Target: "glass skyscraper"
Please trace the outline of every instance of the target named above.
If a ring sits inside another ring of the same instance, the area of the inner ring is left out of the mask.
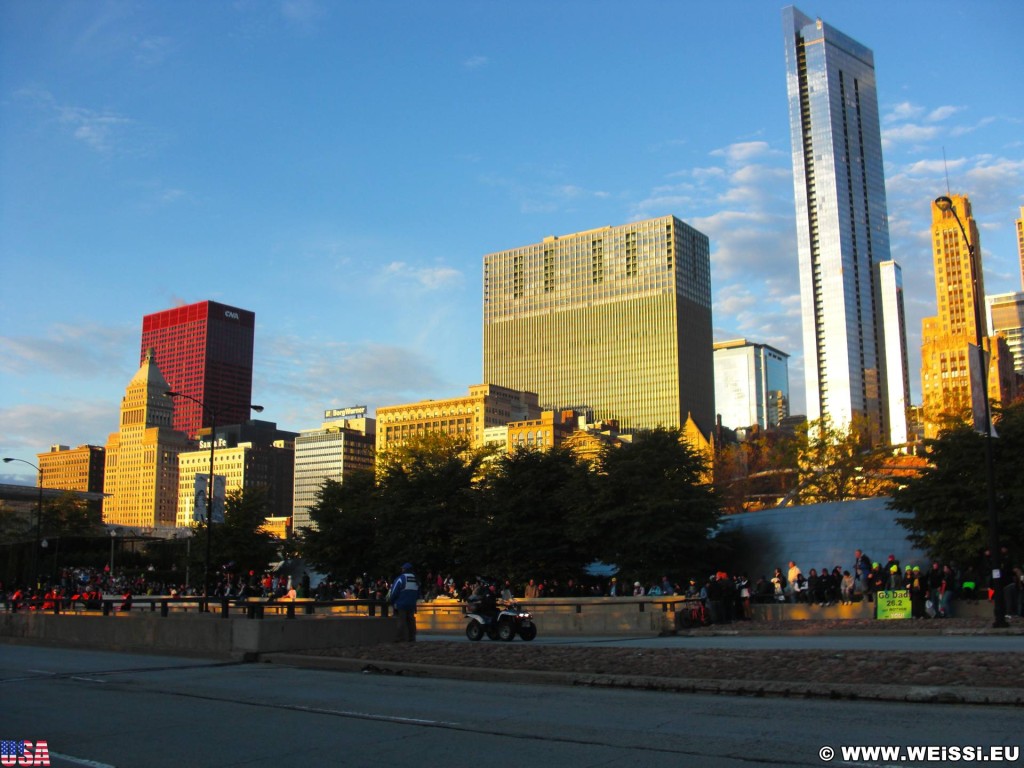
[[[715,399],[717,412],[724,426],[736,430],[742,430],[756,425],[763,429],[777,427],[783,419],[789,416],[789,401],[788,354],[768,345],[751,342],[744,338],[714,343]]]
[[[542,242],[487,255],[484,259],[484,382],[536,393],[545,411],[589,407],[597,420],[617,420],[623,431],[661,426],[683,428],[689,414],[705,436],[714,426],[714,389],[709,239],[672,215],[659,218],[556,237],[546,237]]]
[[[808,419],[828,416],[837,427],[861,421],[875,443],[888,438],[882,318],[875,288],[878,264],[890,260],[887,213],[873,55],[870,50],[820,20],[811,19],[792,6],[783,10],[796,211]]]

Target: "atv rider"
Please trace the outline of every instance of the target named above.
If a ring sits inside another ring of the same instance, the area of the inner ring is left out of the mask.
[[[476,610],[489,624],[494,622],[499,614],[497,589],[495,584],[481,584],[474,598],[476,605]]]

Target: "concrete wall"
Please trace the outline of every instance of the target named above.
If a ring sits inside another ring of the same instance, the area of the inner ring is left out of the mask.
[[[778,508],[729,516],[723,519],[722,531],[739,531],[746,541],[748,552],[741,567],[753,583],[762,575],[770,579],[776,567],[781,567],[785,574],[789,560],[796,562],[806,576],[811,567],[820,570],[825,566],[831,571],[834,565],[853,572],[854,551],[859,548],[875,561],[884,563],[891,552],[904,564],[917,564],[923,567],[929,562],[926,554],[912,547],[906,538],[907,530],[896,523],[896,512],[887,508],[888,497]]]
[[[107,616],[24,612],[0,614],[0,640],[121,651],[167,653],[222,658],[236,658],[261,653],[363,645],[394,641],[397,628],[393,620],[379,618],[314,616],[291,620],[280,618],[253,620],[242,618],[221,619],[217,614],[160,616],[154,613],[137,612]]]

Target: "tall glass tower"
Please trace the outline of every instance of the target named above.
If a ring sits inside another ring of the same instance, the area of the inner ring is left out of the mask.
[[[714,389],[709,241],[707,236],[672,216],[664,217],[544,239],[539,243],[487,255],[484,259],[483,350],[484,382],[536,393],[545,411],[588,406],[597,420],[617,420],[623,432],[660,426],[682,428],[690,416],[706,437],[714,425]]]
[[[783,10],[788,93],[792,144],[808,418],[828,417],[839,427],[855,422],[864,425],[873,444],[888,439],[885,372],[882,357],[882,315],[876,299],[877,265],[890,259],[886,199],[873,56],[872,51],[819,20],[811,19],[792,6]]]

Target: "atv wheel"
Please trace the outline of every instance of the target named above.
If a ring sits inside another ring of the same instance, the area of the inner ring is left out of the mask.
[[[532,641],[536,637],[537,631],[536,626],[531,624],[530,626],[520,628],[519,633],[524,641]]]
[[[483,635],[483,628],[478,622],[472,621],[466,628],[466,635],[469,640],[474,641],[479,641]]]
[[[506,642],[514,640],[516,633],[514,623],[507,621],[500,623],[498,630],[498,639]]]

